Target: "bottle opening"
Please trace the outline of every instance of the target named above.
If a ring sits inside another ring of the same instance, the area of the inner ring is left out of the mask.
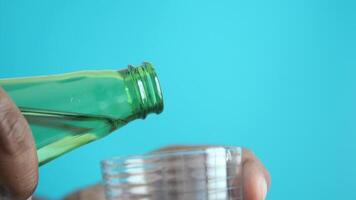
[[[145,118],[147,114],[153,112],[157,114],[162,113],[164,105],[163,104],[163,97],[159,81],[156,73],[151,63],[145,62],[141,66],[137,67],[129,66],[128,70],[132,77],[135,81],[140,98],[140,103],[142,111],[142,117]]]

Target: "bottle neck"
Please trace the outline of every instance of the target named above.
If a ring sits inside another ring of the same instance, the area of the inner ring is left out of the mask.
[[[141,66],[137,67],[130,66],[126,69],[120,72],[124,73],[124,77],[127,82],[127,88],[130,94],[135,115],[135,117],[141,118],[145,118],[149,113],[153,113],[160,114],[163,110],[163,98],[158,78],[153,67],[150,63],[143,63]]]

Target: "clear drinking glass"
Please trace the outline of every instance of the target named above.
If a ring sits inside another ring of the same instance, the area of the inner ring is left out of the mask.
[[[138,155],[123,157],[117,157],[102,161],[102,172],[106,190],[106,198],[109,200],[242,200],[242,151],[240,147],[203,147],[185,150],[181,150],[158,152],[142,155]]]

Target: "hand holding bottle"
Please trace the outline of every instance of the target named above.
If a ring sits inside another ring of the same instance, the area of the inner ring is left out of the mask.
[[[36,187],[38,179],[38,161],[36,151],[35,143],[33,139],[31,131],[26,120],[23,116],[20,111],[7,95],[1,87],[0,89],[0,199],[18,199],[20,200],[29,198],[32,194]],[[270,177],[268,172],[259,160],[248,149],[243,149],[243,168],[244,200],[265,200],[270,183]],[[67,199],[84,199],[88,200],[93,199],[99,200],[104,198],[101,186],[97,186],[93,195],[93,188],[82,190],[76,193],[81,195],[72,195]],[[183,149],[196,148],[196,146],[191,147],[187,146],[176,146],[158,150],[163,151],[175,149]]]

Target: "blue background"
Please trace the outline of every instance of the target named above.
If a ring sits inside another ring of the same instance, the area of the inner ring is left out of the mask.
[[[165,111],[160,115],[151,115],[145,120],[137,120],[106,138],[76,150],[40,168],[40,180],[37,193],[56,199],[80,187],[84,187],[100,180],[99,161],[110,156],[142,153],[165,145],[187,143],[242,145],[253,149],[271,172],[273,181],[268,199],[280,200],[321,199],[356,199],[356,144],[356,79],[356,6],[355,1],[307,0],[290,1],[280,0],[188,1],[164,0],[160,1],[116,0],[96,1],[81,0],[41,1],[12,1],[0,0],[0,77],[8,77],[50,74],[89,69],[117,69],[147,61],[154,62],[160,78],[165,98]]]

